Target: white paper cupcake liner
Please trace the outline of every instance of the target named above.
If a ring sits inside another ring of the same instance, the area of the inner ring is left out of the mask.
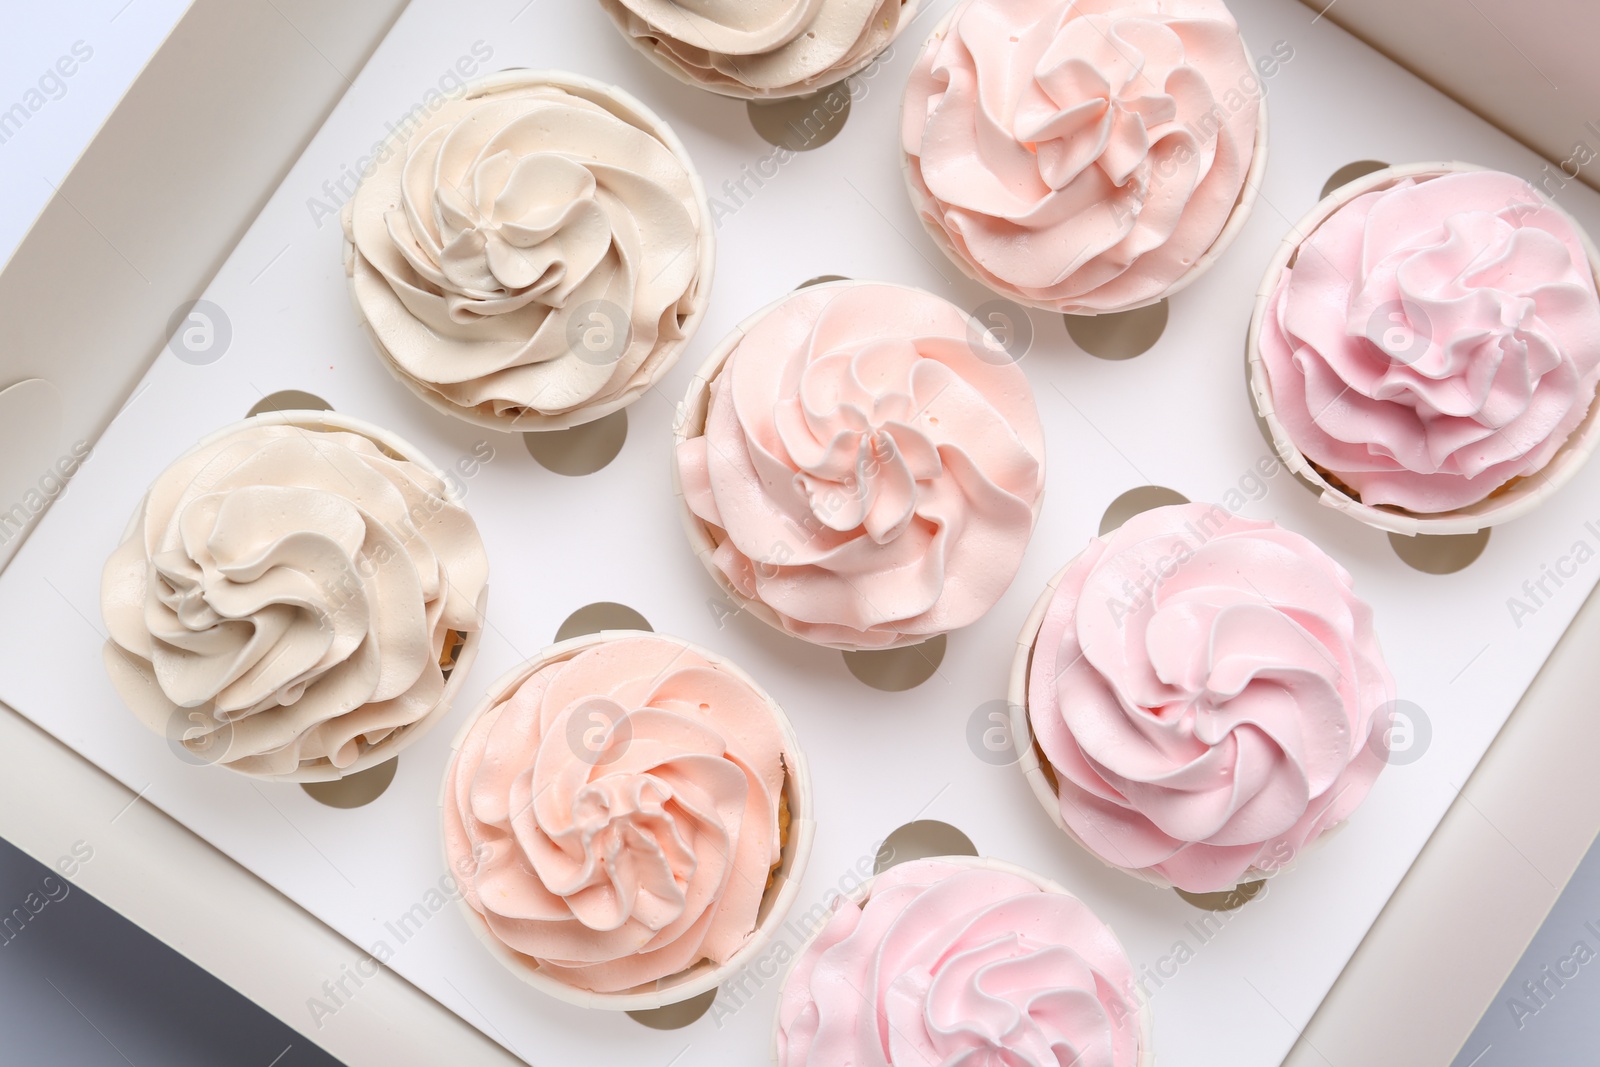
[[[346,275],[359,324],[390,373],[412,393],[437,411],[474,425],[504,432],[536,432],[565,430],[601,419],[632,404],[670,372],[698,329],[710,300],[715,264],[715,227],[703,182],[687,150],[670,126],[640,101],[621,88],[566,71],[510,69],[473,82],[466,87],[462,98],[470,99],[501,90],[524,87],[552,86],[598,104],[629,123],[646,128],[673,153],[688,174],[701,218],[696,253],[699,263],[686,318],[681,325],[682,337],[659,344],[652,357],[654,365],[648,377],[632,384],[625,392],[605,402],[586,405],[557,415],[527,411],[517,416],[494,416],[454,405],[402,369],[375,332],[355,296],[353,262],[355,251],[346,224],[343,244]],[[353,210],[354,197],[342,208],[346,216]]]
[[[830,81],[820,84],[810,83],[763,90],[737,84],[708,83],[697,78],[628,31],[626,27],[612,19],[622,37],[656,67],[683,84],[729,98],[756,102],[786,99],[820,92],[866,69],[897,42],[904,29],[916,18],[922,0],[904,0],[900,9],[898,25],[884,48],[865,56],[851,65],[829,73]]]
[[[1076,561],[1076,557],[1051,578],[1023,624],[1012,659],[1007,694],[1013,742],[1018,758],[1018,765],[1035,797],[1059,829],[1085,852],[1109,868],[1160,888],[1173,889],[1173,884],[1153,871],[1119,866],[1089,847],[1071,828],[1061,814],[1059,795],[1034,740],[1028,706],[1029,678],[1034,650],[1042,624],[1060,583]],[[1287,863],[1269,870],[1251,867],[1239,878],[1238,885],[1273,878],[1292,868],[1308,853],[1322,845],[1346,823],[1341,823],[1328,828],[1297,851]]]
[[[990,871],[1016,876],[1030,882],[1046,892],[1080,899],[1063,886],[1041,875],[1006,861],[992,857],[956,856],[922,857],[922,861],[943,863],[970,869]],[[1154,1067],[1155,1059],[1153,1044],[1153,1016],[1150,1002],[1144,991],[1136,986],[1133,991],[1138,997],[1141,1034],[1138,1067]],[[795,968],[825,928],[828,920],[824,919],[795,953],[779,987],[780,995],[786,989]],[[773,1064],[778,1064],[781,1044],[781,1010],[774,1013],[771,1048]],[[863,907],[870,898],[876,878],[867,881],[846,898]],[[1112,930],[1113,938],[1126,957],[1126,951]]]
[[[692,549],[707,571],[731,602],[767,624],[791,637],[842,651],[884,651],[925,643],[939,634],[905,634],[888,645],[861,646],[812,641],[788,631],[776,612],[763,602],[747,597],[735,588],[713,559],[717,544],[707,524],[692,511],[684,495],[676,457],[677,448],[688,440],[703,435],[710,402],[710,387],[746,334],[769,314],[799,293],[864,285],[887,285],[923,295],[931,295],[920,289],[889,283],[848,279],[814,285],[784,295],[743,320],[716,347],[699,368],[677,412],[674,423],[674,454],[671,464],[672,487],[680,506],[680,515]],[[975,337],[983,335],[984,327],[969,317]],[[1035,522],[1042,507],[1043,492],[1034,506]]]
[[[449,713],[466,680],[482,642],[483,625],[465,636],[438,704],[420,720],[397,729],[357,758],[350,766],[340,769],[325,761],[281,775],[248,775],[262,780],[305,783],[335,781],[365,771],[391,759],[422,736]],[[330,411],[266,412],[222,428],[202,438],[184,457],[251,427],[285,425],[320,431],[343,431],[365,437],[392,455],[408,460],[441,480],[447,500],[460,507],[466,506],[451,488],[451,480],[421,451],[397,435],[376,425]],[[488,593],[487,585],[476,604],[480,622],[484,618]],[[133,533],[143,516],[142,501],[123,539]]]
[[[1367,505],[1334,485],[1301,453],[1278,418],[1260,348],[1260,333],[1282,273],[1305,241],[1336,211],[1362,194],[1385,188],[1407,178],[1427,178],[1489,169],[1458,161],[1435,161],[1391,166],[1354,180],[1328,195],[1290,229],[1267,268],[1257,295],[1247,337],[1246,355],[1250,389],[1255,408],[1279,457],[1292,473],[1318,493],[1321,503],[1382,531],[1408,536],[1470,534],[1526,515],[1562,487],[1577,473],[1600,442],[1600,401],[1592,401],[1586,417],[1552,459],[1540,471],[1522,478],[1518,483],[1468,507],[1435,514],[1415,513],[1392,507]],[[1593,274],[1600,279],[1600,254],[1590,236],[1571,216],[1545,198],[1543,204],[1565,217],[1584,245]]]
[[[901,143],[900,157],[903,180],[913,209],[923,228],[945,256],[969,279],[1009,300],[1046,311],[1084,317],[1114,314],[1154,305],[1186,288],[1211,268],[1231,246],[1247,222],[1258,197],[1268,158],[1268,113],[1266,96],[1262,93],[1251,160],[1238,199],[1215,240],[1187,271],[1159,293],[1149,298],[1108,308],[1070,307],[1032,301],[1016,290],[997,288],[993,281],[982,276],[956,249],[948,236],[923,210],[925,199],[913,179],[911,158]],[[923,52],[945,35],[958,8],[946,14],[924,44]],[[1241,37],[1240,44],[1250,54]],[[901,108],[903,126],[904,99]]]
[[[470,930],[492,955],[514,975],[553,998],[578,1007],[614,1011],[652,1010],[690,999],[715,988],[764,952],[785,920],[799,892],[816,830],[812,784],[807,761],[789,718],[771,696],[749,675],[725,658],[702,647],[672,636],[644,631],[618,630],[585,635],[552,645],[498,679],[452,741],[452,754],[441,782],[438,799],[442,827],[447,790],[458,753],[476,722],[541,668],[570,659],[590,648],[619,639],[646,637],[671,642],[699,656],[744,683],[762,697],[784,736],[785,792],[789,804],[790,821],[780,863],[762,900],[756,929],[743,947],[720,966],[705,959],[678,973],[627,991],[601,993],[577,987],[541,971],[535,961],[510,949],[492,933],[485,919],[462,895],[457,902]]]

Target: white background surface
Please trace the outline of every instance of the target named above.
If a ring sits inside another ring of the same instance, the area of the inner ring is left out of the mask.
[[[8,124],[0,148],[0,226],[0,267],[8,260],[37,215],[129,85],[188,7],[190,0],[74,0],[70,3],[6,5],[4,33],[0,33],[0,113],[21,102],[27,106],[44,102],[15,133]],[[60,76],[54,65],[78,43],[91,54],[70,76],[40,86],[41,76]]]
[[[1040,339],[1027,363],[1053,436],[1050,509],[1018,586],[985,625],[953,638],[943,677],[908,695],[887,698],[859,688],[834,657],[737,621],[719,634],[703,600],[713,592],[679,540],[662,467],[670,405],[649,397],[635,408],[633,435],[619,462],[595,478],[570,483],[534,467],[514,440],[473,484],[469,502],[489,535],[500,650],[488,644],[469,691],[545,641],[569,610],[595,599],[624,599],[665,628],[731,653],[790,707],[819,771],[825,822],[808,887],[812,899],[888,831],[918,812],[960,823],[984,851],[1028,864],[1079,889],[1123,934],[1137,963],[1156,963],[1192,912],[1067,852],[1012,771],[980,765],[965,747],[966,718],[1002,686],[1008,645],[1039,584],[1091,533],[1105,504],[1121,490],[1154,479],[1197,497],[1222,494],[1263,450],[1245,411],[1239,346],[1258,272],[1288,221],[1309,206],[1326,174],[1349,159],[1461,156],[1531,174],[1533,159],[1362,50],[1295,36],[1305,23],[1266,3],[1234,5],[1258,54],[1286,34],[1299,53],[1273,85],[1275,158],[1257,217],[1219,270],[1174,301],[1172,326],[1155,351],[1127,365],[1100,364],[1073,350],[1057,318],[1035,316]],[[351,323],[337,267],[337,240],[311,226],[304,201],[481,35],[456,12],[438,32],[419,27],[424,5],[414,6],[211,291],[233,318],[236,349],[210,369],[164,361],[0,589],[7,616],[5,667],[14,679],[45,633],[73,692],[8,680],[0,694],[115,770],[169,808],[365,944],[438,876],[431,804],[449,725],[406,757],[392,793],[360,813],[327,813],[298,794],[260,794],[216,771],[174,770],[162,742],[140,734],[100,678],[94,653],[97,573],[142,485],[193,439],[278,387],[311,388],[343,411],[389,424],[448,464],[479,436],[419,409],[379,369]],[[1374,600],[1406,694],[1433,714],[1437,739],[1427,761],[1391,772],[1354,826],[1244,914],[1155,998],[1162,1062],[1276,1061],[1312,1008],[1544,653],[1509,634],[1499,582],[1510,587],[1581,533],[1581,480],[1548,510],[1540,531],[1510,528],[1468,574],[1443,580],[1412,574],[1394,560],[1382,538],[1319,509],[1285,477],[1251,511],[1310,532],[1351,567]],[[971,307],[983,299],[919,239],[899,187],[889,131],[910,46],[871,85],[838,142],[792,164],[722,229],[721,270],[711,315],[686,364],[750,309],[805,278],[826,272],[918,282]],[[712,189],[767,152],[734,104],[694,95],[641,65],[595,12],[543,12],[540,40],[563,40],[563,20],[595,49],[578,68],[633,88],[678,127]],[[667,1061],[688,1040],[697,1048],[688,1063],[753,1052],[747,1036],[770,1020],[770,994],[719,1031],[708,1020],[682,1035],[646,1034],[564,1016],[476,957],[453,982],[483,980],[485,996],[441,996],[479,1024],[473,1008],[544,1031],[538,1045],[570,1041],[593,1063],[604,1032],[621,1058]],[[480,14],[501,65],[548,63],[510,3]],[[435,919],[394,963],[422,983],[434,952],[478,951],[453,917]],[[1576,582],[1533,622],[1546,650],[1582,596]],[[1356,85],[1347,125],[1327,122],[1317,103],[1337,75]],[[585,543],[606,569],[586,575],[548,564]],[[1438,621],[1482,624],[1486,647],[1453,689],[1475,645]],[[1242,1015],[1211,1043],[1198,1039],[1216,1019],[1208,993]],[[581,499],[602,521],[580,531],[556,519]],[[1367,133],[1362,118],[1398,111],[1385,135]],[[366,878],[366,864],[394,861],[408,873]],[[1592,201],[1564,202],[1594,226]],[[682,366],[666,393],[672,400],[689,374]],[[1205,441],[1217,451],[1201,456],[1181,442]],[[823,766],[837,768],[830,800]],[[36,576],[41,565],[65,603]]]

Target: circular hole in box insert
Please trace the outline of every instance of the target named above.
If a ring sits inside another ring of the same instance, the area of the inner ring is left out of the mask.
[[[849,281],[851,279],[845,276],[830,274],[824,274],[808,279],[796,287],[796,291],[817,285],[835,282]]]
[[[1390,164],[1374,160],[1360,160],[1342,166],[1332,173],[1322,188],[1318,198],[1326,198],[1340,187],[1376,171],[1387,168]]]
[[[1491,531],[1486,528],[1475,533],[1455,535],[1425,535],[1407,536],[1391,532],[1388,536],[1391,547],[1399,558],[1413,569],[1430,574],[1450,574],[1464,569],[1478,559],[1488,544]]]
[[[1133,517],[1146,511],[1165,506],[1186,504],[1190,501],[1178,492],[1161,486],[1147,485],[1132,489],[1120,495],[1109,505],[1102,518],[1098,531],[1100,536],[1105,536]]]
[[[848,84],[842,81],[810,94],[774,100],[752,100],[747,102],[747,113],[754,130],[769,144],[795,152],[814,150],[833,140],[843,128],[850,114],[851,96]],[[754,196],[762,184],[772,179],[773,175],[760,174],[746,167],[730,182],[740,195],[740,203]]]
[[[1266,886],[1265,879],[1238,884],[1234,889],[1207,893],[1196,893],[1174,888],[1174,892],[1181,898],[1195,907],[1215,912],[1236,910],[1261,895]]]
[[[874,864],[874,873],[879,874],[898,864],[924,858],[944,856],[977,856],[978,852],[970,838],[962,831],[950,824],[935,820],[919,820],[901,826],[892,832],[881,845]]]
[[[1155,304],[1127,311],[1092,316],[1064,315],[1069,337],[1088,354],[1104,360],[1117,361],[1133,358],[1149,350],[1161,337],[1168,323],[1169,311],[1168,300],[1164,298]]]
[[[626,440],[628,427],[626,410],[619,410],[600,419],[564,430],[523,433],[524,443],[530,455],[545,468],[557,474],[574,477],[595,473],[610,464],[620,452]]]
[[[334,781],[300,783],[303,790],[318,802],[330,807],[348,809],[359,807],[372,803],[388,789],[396,774],[399,757],[394,757],[378,765]]]
[[[941,635],[917,644],[893,649],[841,652],[849,670],[861,682],[879,691],[896,692],[908,690],[922,684],[935,674],[943,660],[947,645],[946,635]]]
[[[659,1030],[673,1030],[687,1027],[702,1017],[710,1008],[717,996],[718,989],[714,988],[693,998],[656,1009],[635,1010],[626,1012],[629,1017],[649,1028]]]
[[[250,408],[247,417],[251,417],[268,412],[284,412],[302,410],[333,410],[333,406],[325,400],[311,393],[299,390],[283,390],[267,395]]]
[[[555,635],[555,642],[559,643],[573,638],[610,630],[629,630],[654,631],[644,615],[629,607],[615,602],[596,602],[577,609],[562,622]]]

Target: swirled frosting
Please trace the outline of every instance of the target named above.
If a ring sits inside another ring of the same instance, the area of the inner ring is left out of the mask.
[[[1013,363],[990,363],[976,330],[958,308],[929,294],[880,283],[802,289],[750,327],[712,382],[704,433],[681,444],[677,459],[685,502],[717,544],[709,562],[740,595],[768,607],[785,630],[809,641],[842,648],[875,648],[933,636],[976,621],[999,599],[1017,572],[1042,500],[1043,435],[1027,379]]]
[[[788,96],[821,89],[863,68],[887,47],[918,6],[918,0],[602,0],[602,5],[625,34],[684,82],[738,97]]]
[[[1017,873],[922,859],[896,866],[878,876],[864,905],[841,899],[831,919],[801,955],[784,987],[779,1012],[778,1057],[779,1067],[961,1067],[992,1064],[1013,1067],[1134,1067],[1141,1062],[1141,1018],[1131,963],[1111,931],[1080,901],[1063,893],[1047,891]]]
[[[444,800],[444,842],[453,869],[473,872],[462,883],[464,899],[483,919],[490,935],[540,971],[571,985],[601,993],[628,990],[674,974],[704,959],[724,963],[751,938],[771,870],[781,855],[780,809],[786,771],[784,735],[766,699],[750,685],[676,642],[652,636],[607,640],[567,659],[543,665],[484,712],[468,731],[448,772]]]
[[[256,423],[203,445],[174,463],[150,487],[127,538],[103,568],[102,607],[110,637],[103,657],[119,694],[146,725],[237,771],[266,777],[342,768],[436,712],[445,696],[444,658],[449,635],[479,631],[488,566],[477,528],[465,510],[450,501],[440,478],[355,433]]]
[[[1393,698],[1394,686],[1374,633],[1371,609],[1354,595],[1349,573],[1309,541],[1269,523],[1240,519],[1213,504],[1187,504],[1142,512],[1106,538],[1096,540],[1068,567],[1048,607],[1034,646],[1026,697],[1033,733],[1055,776],[1061,814],[1071,834],[1109,865],[1150,874],[1194,893],[1232,889],[1247,873],[1276,871],[1356,808],[1387,761],[1379,713]]]
[[[947,253],[979,281],[1026,304],[1072,313],[1116,310],[1159,299],[1213,246],[1241,195],[1254,150],[1261,89],[1230,14],[1219,0],[966,0],[929,43],[909,79],[902,118],[908,180],[914,204]]]
[[[347,260],[358,310],[392,371],[451,411],[535,430],[540,417],[613,410],[636,398],[675,361],[709,278],[709,236],[702,198],[685,157],[658,120],[619,95],[585,94],[531,77],[525,81],[481,84],[461,99],[446,101],[389,154],[382,154],[346,208]]]
[[[1512,481],[1535,474],[1546,466],[1584,419],[1600,382],[1600,297],[1582,241],[1569,220],[1519,177],[1479,170],[1401,182],[1356,197],[1336,210],[1302,243],[1293,266],[1282,272],[1261,326],[1259,349],[1277,418],[1298,450],[1370,505],[1389,505],[1420,513],[1446,512],[1481,502]]]

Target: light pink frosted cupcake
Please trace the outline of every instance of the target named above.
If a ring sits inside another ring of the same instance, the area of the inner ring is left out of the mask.
[[[803,950],[784,985],[777,1023],[776,1058],[779,1067],[833,1067],[843,1064],[914,1067],[937,1064],[1095,1065],[1099,1067],[1149,1067],[1153,1062],[1149,1011],[1136,988],[1133,965],[1109,927],[1062,887],[1019,868],[990,859],[951,857],[906,862],[878,875],[858,899],[840,899],[830,919]]]
[[[1577,472],[1600,437],[1593,404],[1600,377],[1600,294],[1596,287],[1593,245],[1572,220],[1520,178],[1455,162],[1386,168],[1334,192],[1297,225],[1267,272],[1251,331],[1252,383],[1257,405],[1286,464],[1321,490],[1324,502],[1379,528],[1401,533],[1466,533],[1522,515]]]
[[[779,707],[736,667],[682,640],[619,630],[559,643],[500,680],[459,739],[442,791],[443,842],[451,870],[461,872],[462,906],[475,935],[515,974],[559,999],[589,1007],[623,1010],[654,1008],[703,993],[763,950],[796,894],[813,836],[809,777],[795,736]]]
[[[731,598],[762,620],[806,641],[846,650],[878,649],[917,643],[977,621],[999,599],[1015,576],[1042,505],[1044,437],[1028,380],[1013,362],[995,358],[990,336],[958,307],[923,291],[879,283],[843,282],[809,287],[787,296],[746,321],[706,360],[679,414],[674,472],[691,540],[704,564]]]
[[[1350,817],[1387,761],[1384,717],[1394,698],[1394,683],[1378,644],[1369,607],[1353,593],[1350,574],[1307,539],[1269,523],[1242,519],[1213,504],[1186,504],[1145,511],[1091,544],[1052,581],[1023,630],[1011,681],[1022,768],[1056,823],[1103,862],[1154,882],[1197,893],[1222,891],[1281,870],[1314,841]]]
[[[968,276],[1021,303],[1073,314],[1116,312],[1154,303],[1189,284],[1224,252],[1249,213],[1266,159],[1265,112],[1261,84],[1230,13],[1220,0],[964,0],[933,34],[911,75],[902,110],[902,145],[911,200],[936,243]]]

